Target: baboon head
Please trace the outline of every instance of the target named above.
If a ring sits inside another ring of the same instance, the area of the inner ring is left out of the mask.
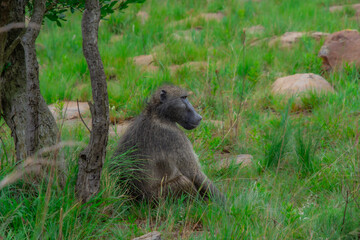
[[[156,92],[151,98],[149,102],[147,107],[147,111],[152,114],[156,114],[156,116],[160,118],[169,120],[177,123],[186,129],[189,130],[196,128],[199,124],[202,118],[195,110],[187,98],[188,94],[187,91],[176,86],[168,85],[159,88]]]

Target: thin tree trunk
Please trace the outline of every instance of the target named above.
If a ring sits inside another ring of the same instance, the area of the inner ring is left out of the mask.
[[[5,29],[0,31],[0,89],[2,89],[2,85],[3,81],[1,77],[1,73],[3,69],[5,62],[5,51],[7,35],[8,35],[6,30]],[[2,27],[8,24],[9,23],[10,3],[11,0],[2,0],[0,3],[0,27]],[[0,100],[1,98],[1,90],[0,92]],[[0,110],[1,108],[1,100],[0,102]],[[1,115],[0,118],[1,120]]]
[[[79,169],[76,190],[79,198],[84,202],[88,201],[91,197],[99,191],[100,185],[100,179],[103,162],[106,154],[106,147],[108,139],[109,119],[109,108],[107,88],[106,77],[103,66],[97,43],[98,37],[98,30],[100,18],[100,8],[98,0],[86,0],[85,5],[85,10],[83,14],[82,22],[83,52],[87,62],[90,74],[92,90],[92,93],[94,104],[89,103],[92,116],[92,129],[89,144],[80,155],[79,162]]]
[[[2,84],[0,89],[1,113],[7,125],[10,127],[15,144],[17,161],[27,158],[26,136],[28,125],[27,118],[29,98],[27,92],[27,76],[24,47],[20,44],[14,45],[13,43],[17,41],[23,32],[22,28],[14,28],[7,32],[7,36],[5,46],[5,52],[15,46],[14,49],[6,60],[5,67],[1,74],[0,79]],[[42,96],[38,95],[38,116],[37,141],[37,149],[46,146],[55,145],[58,131],[55,120],[48,108]],[[25,24],[25,8],[26,0],[11,0],[9,8],[8,23],[16,23]]]
[[[36,56],[35,42],[39,34],[46,8],[45,1],[47,0],[34,0],[33,3],[34,7],[29,26],[26,31],[26,32],[21,41],[24,48],[25,56],[26,69],[26,73],[27,83],[26,88],[28,96],[27,126],[25,137],[26,136],[25,142],[26,144],[27,155],[32,155],[38,150],[39,144],[39,104],[41,96],[40,90],[39,77],[39,68]]]

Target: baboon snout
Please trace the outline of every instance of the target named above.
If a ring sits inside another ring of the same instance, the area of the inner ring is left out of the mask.
[[[202,116],[200,114],[196,114],[195,119],[196,123],[199,124],[202,119]]]

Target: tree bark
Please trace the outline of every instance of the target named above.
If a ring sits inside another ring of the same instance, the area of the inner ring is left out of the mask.
[[[2,30],[1,32],[0,30],[0,89],[2,89],[2,85],[3,81],[1,77],[1,73],[3,69],[5,62],[5,49],[7,36],[7,32],[6,30]],[[9,22],[10,2],[12,0],[2,0],[0,3],[0,27],[7,25]],[[1,98],[1,90],[0,92],[0,100]],[[1,108],[1,100],[0,102],[0,110]],[[1,115],[0,118],[1,120]]]
[[[25,34],[24,35],[21,42],[24,49],[25,55],[26,73],[27,83],[26,88],[28,96],[27,124],[27,127],[25,137],[26,137],[25,141],[26,145],[27,155],[31,156],[38,150],[39,144],[39,104],[41,96],[40,90],[39,77],[39,68],[36,56],[36,51],[35,42],[39,34],[46,8],[45,0],[34,0],[33,3],[34,7],[30,22]]]
[[[98,30],[100,18],[100,6],[98,0],[86,0],[85,5],[85,10],[83,14],[82,22],[83,52],[87,62],[90,74],[92,90],[92,93],[94,104],[89,103],[92,116],[92,129],[90,137],[90,141],[88,145],[80,155],[79,162],[79,168],[78,177],[76,185],[76,190],[79,198],[84,202],[88,201],[94,194],[98,193],[100,186],[100,179],[103,162],[106,154],[106,147],[108,139],[109,119],[109,106],[107,88],[106,77],[103,66],[97,43],[98,37]]]
[[[27,73],[24,48],[21,43],[17,45],[6,60],[5,67],[0,76],[1,86],[0,91],[1,113],[7,125],[10,127],[15,144],[17,161],[27,158],[26,135],[28,127],[27,123],[28,108],[29,100],[27,92]],[[37,145],[37,149],[55,144],[57,139],[57,135],[58,131],[55,120],[41,95],[38,96],[38,111]],[[16,23],[25,24],[25,8],[26,0],[10,0],[8,20],[9,23]],[[5,52],[16,41],[24,30],[20,28],[14,28],[7,32],[5,47]]]

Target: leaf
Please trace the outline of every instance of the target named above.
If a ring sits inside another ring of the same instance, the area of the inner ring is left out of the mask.
[[[58,20],[56,20],[56,22],[57,26],[61,27],[62,26],[60,21]]]
[[[46,17],[50,20],[53,21],[57,21],[58,20],[58,16],[57,16],[53,14],[49,14],[44,16]]]

